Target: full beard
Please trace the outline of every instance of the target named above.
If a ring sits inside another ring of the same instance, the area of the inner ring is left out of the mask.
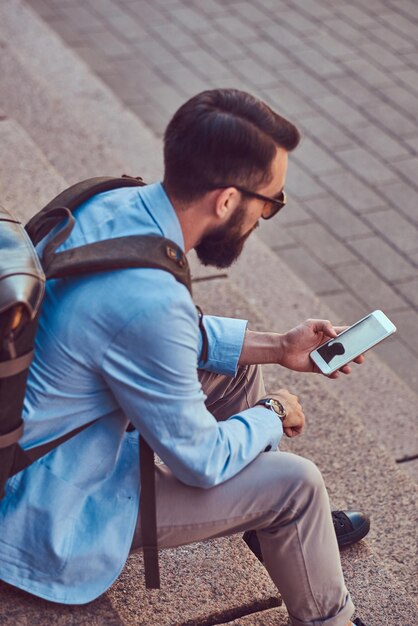
[[[219,269],[224,269],[230,267],[239,257],[242,252],[245,242],[251,233],[258,225],[258,223],[244,235],[241,234],[242,225],[245,219],[245,212],[244,207],[239,207],[234,213],[228,223],[202,238],[201,242],[194,248],[201,263],[206,266],[213,266]]]

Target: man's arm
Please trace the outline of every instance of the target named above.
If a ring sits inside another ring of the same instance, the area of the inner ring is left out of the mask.
[[[199,342],[198,347],[198,353],[200,356],[198,363],[198,367],[215,373],[235,376],[238,367],[238,363],[242,349],[246,332],[248,322],[246,320],[207,315],[203,315],[203,323],[208,344],[207,357],[204,361],[202,357],[203,351],[203,339],[201,331],[198,337]]]
[[[166,290],[161,288],[150,296],[144,296],[141,303],[145,308],[125,323],[116,333],[106,351],[102,364],[101,371],[110,391],[125,414],[178,479],[190,485],[207,488],[220,483],[235,475],[268,447],[276,448],[283,431],[280,419],[272,412],[260,406],[244,410],[225,421],[217,422],[205,405],[205,398],[197,376],[198,333],[197,316],[192,302],[177,288],[171,289],[167,280]]]
[[[310,352],[315,349],[330,338],[334,338],[346,327],[334,327],[329,320],[316,320],[310,319],[291,330],[282,334],[247,330],[245,336],[239,361],[239,365],[256,364],[278,364],[292,370],[303,372],[320,372],[309,356]],[[349,374],[351,370],[350,366],[346,365],[340,371],[345,374]],[[359,364],[364,361],[364,357],[360,356],[354,361]],[[340,375],[336,372],[328,378],[336,378]]]

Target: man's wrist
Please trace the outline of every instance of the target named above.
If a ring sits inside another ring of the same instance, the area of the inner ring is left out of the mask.
[[[263,406],[267,409],[274,412],[281,421],[282,424],[287,415],[286,409],[282,403],[278,400],[274,398],[268,397],[259,400],[255,406]]]
[[[280,364],[284,353],[283,348],[283,334],[268,332],[262,332],[252,331],[247,329],[239,361],[239,365],[266,364]]]

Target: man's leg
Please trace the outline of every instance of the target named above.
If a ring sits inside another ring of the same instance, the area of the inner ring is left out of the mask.
[[[199,377],[204,391],[207,396],[206,404],[208,409],[212,412],[218,421],[224,420],[235,413],[255,405],[258,400],[266,396],[261,367],[256,365],[240,368],[234,378],[211,373],[203,370],[199,370]],[[332,511],[332,518],[337,539],[340,549],[352,545],[368,534],[370,527],[370,519],[363,511],[350,511]],[[249,530],[244,534],[243,539],[256,556],[263,562],[259,541],[255,531]]]
[[[199,378],[204,392],[207,397],[205,404],[208,409],[215,417],[219,421],[223,421],[232,415],[243,410],[254,406],[258,400],[266,395],[261,366],[256,365],[238,368],[237,374],[234,378],[213,373],[203,370],[199,370]]]
[[[326,624],[330,626],[345,626],[354,609],[344,584],[336,539],[330,514],[328,498],[321,475],[311,462],[295,455],[282,452],[269,452],[262,454],[236,476],[219,486],[206,490],[188,487],[176,479],[166,466],[157,466],[157,513],[158,543],[160,547],[173,547],[209,538],[237,533],[249,529],[257,529],[267,570],[281,593],[294,625]],[[252,406],[265,392],[259,367],[241,368],[235,379],[202,372],[201,379],[207,398],[206,405],[218,419],[225,419],[236,412]],[[138,525],[132,548],[141,548],[140,529]]]
[[[250,529],[257,529],[267,570],[282,596],[294,625],[303,626],[326,624],[330,626],[345,626],[354,609],[344,584],[338,548],[329,509],[329,502],[322,478],[317,468],[309,461],[293,454],[282,452],[268,452],[262,454],[236,476],[222,484],[207,490],[190,487],[178,481],[166,466],[157,466],[157,523],[159,548],[174,547],[210,538],[229,535]],[[141,548],[140,531],[138,526],[132,549]]]

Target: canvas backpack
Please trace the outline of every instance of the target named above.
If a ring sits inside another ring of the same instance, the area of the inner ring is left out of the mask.
[[[56,253],[70,234],[75,223],[73,212],[77,207],[94,195],[117,188],[144,185],[143,179],[124,176],[120,178],[105,177],[89,179],[76,184],[60,193],[24,226],[7,210],[0,206],[0,499],[4,497],[7,480],[30,465],[56,447],[90,426],[91,422],[41,446],[25,450],[19,445],[24,429],[22,412],[29,366],[32,360],[37,327],[47,280],[52,278],[66,279],[88,274],[125,268],[144,267],[161,269],[169,272],[191,292],[191,278],[187,260],[183,252],[174,242],[162,237],[133,235],[96,242]],[[154,453],[141,435],[139,439],[141,484],[141,521],[146,587],[159,588],[159,573],[157,543],[155,497]],[[34,247],[53,231],[40,258]],[[200,326],[203,333],[202,315],[200,315]]]

